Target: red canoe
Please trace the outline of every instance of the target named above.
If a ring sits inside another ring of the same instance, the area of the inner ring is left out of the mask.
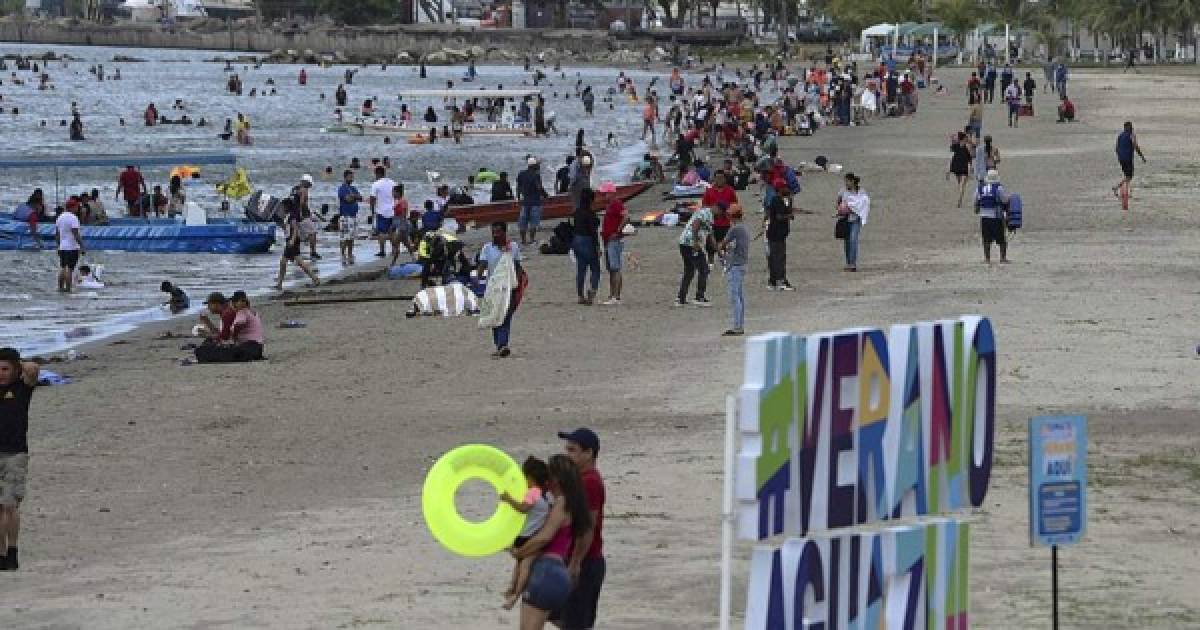
[[[517,222],[521,205],[516,201],[483,203],[466,206],[452,206],[447,209],[447,215],[462,224],[473,221],[479,226],[498,221]],[[573,210],[569,195],[563,194],[550,197],[543,202],[542,220],[565,218],[573,215]],[[622,201],[627,201],[648,189],[652,184],[643,182],[617,186],[616,193]],[[597,193],[592,208],[597,212],[604,210],[603,203],[604,194]]]

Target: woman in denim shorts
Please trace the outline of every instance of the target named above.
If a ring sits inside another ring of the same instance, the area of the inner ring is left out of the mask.
[[[524,594],[520,618],[520,630],[539,630],[543,628],[550,614],[563,608],[567,603],[571,585],[566,563],[570,558],[572,549],[592,527],[591,518],[577,467],[567,456],[559,454],[551,457],[548,463],[550,492],[556,499],[543,527],[513,554],[518,560],[536,555]]]

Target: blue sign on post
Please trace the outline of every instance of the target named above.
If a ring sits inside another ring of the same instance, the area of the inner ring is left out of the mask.
[[[1084,416],[1040,416],[1031,418],[1029,426],[1030,460],[1030,528],[1031,544],[1035,546],[1059,546],[1077,543],[1086,530],[1087,498],[1087,424]]]

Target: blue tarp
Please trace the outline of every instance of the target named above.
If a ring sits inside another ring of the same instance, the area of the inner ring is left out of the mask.
[[[18,156],[14,155],[0,156],[0,169],[76,168],[99,167],[123,167],[128,165],[143,166],[176,166],[183,165],[236,164],[236,156],[231,153],[181,153],[118,155],[71,156]]]

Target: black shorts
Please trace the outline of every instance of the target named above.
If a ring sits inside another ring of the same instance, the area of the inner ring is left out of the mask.
[[[1000,218],[991,218],[983,217],[981,220],[981,228],[982,238],[985,245],[989,245],[993,243],[1001,245],[1006,245],[1006,237],[1004,220]]]
[[[606,571],[605,558],[585,558],[582,562],[578,582],[571,592],[566,605],[561,611],[552,614],[550,620],[559,622],[561,630],[584,630],[593,628],[597,617],[598,601]]]
[[[73,270],[76,268],[80,257],[80,250],[59,250],[58,253],[61,268]]]
[[[289,244],[284,247],[283,257],[289,261],[294,261],[300,254],[300,243]]]
[[[1134,175],[1134,164],[1132,159],[1130,160],[1118,160],[1123,173],[1126,178],[1132,178]]]

